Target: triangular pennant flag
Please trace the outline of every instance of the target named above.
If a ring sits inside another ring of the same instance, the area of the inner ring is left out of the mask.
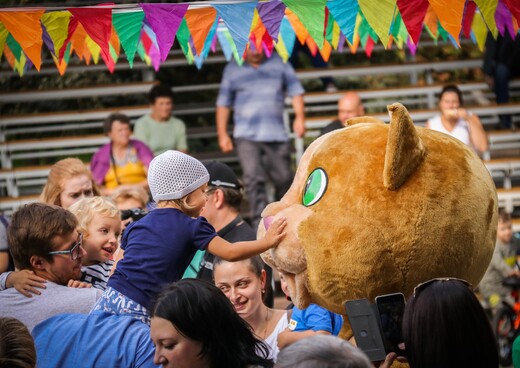
[[[7,38],[6,39],[6,43],[15,59],[16,60],[20,60],[21,57],[23,53],[23,51],[20,45],[14,38],[12,34],[8,34]]]
[[[50,37],[52,41],[54,46],[52,51],[55,56],[59,56],[59,51],[62,47],[64,42],[67,38],[69,25],[71,14],[67,11],[57,11],[55,12],[49,12],[42,15],[41,21],[44,26],[46,31]]]
[[[283,0],[284,4],[297,16],[306,29],[309,34],[317,44],[319,48],[323,47],[324,35],[325,9],[327,0]]]
[[[516,34],[515,33],[512,21],[512,15],[503,2],[499,1],[496,9],[495,18],[497,27],[500,34],[503,36],[507,30],[514,40]]]
[[[362,46],[365,47],[368,41],[368,37],[370,36],[374,42],[378,40],[378,36],[374,30],[372,28],[365,17],[361,11],[360,14],[360,22],[358,28],[358,32]]]
[[[259,16],[257,9],[255,9],[254,15],[251,28],[250,37],[250,42],[249,47],[254,46],[254,50],[262,50],[262,43],[265,33],[266,35],[266,30]]]
[[[476,9],[476,3],[472,1],[470,1],[466,3],[466,4],[462,26],[462,31],[464,35],[466,38],[470,38],[471,31],[471,27],[475,13]]]
[[[130,67],[132,68],[134,59],[139,43],[144,15],[144,11],[135,11],[133,12],[121,12],[113,14],[113,25],[118,36],[122,47],[125,52]]]
[[[22,53],[19,60],[15,60],[15,62],[13,68],[14,70],[18,72],[19,76],[22,77],[25,70],[26,60],[25,54],[22,51]]]
[[[43,42],[47,47],[53,56],[54,55],[55,55],[54,43],[53,42],[45,27],[42,22],[41,27],[42,25],[42,38]]]
[[[175,4],[148,4],[142,3],[139,5],[143,8],[148,23],[153,30],[157,38],[157,42],[160,53],[160,60],[165,61],[173,44],[176,33],[185,14],[188,8],[189,4],[185,3]],[[152,63],[155,61],[152,57]]]
[[[101,50],[100,46],[95,43],[90,37],[86,37],[85,42],[86,49],[88,49],[90,53],[95,64],[98,64],[100,53],[101,55]],[[88,60],[87,63],[88,65]]]
[[[229,38],[227,36],[226,38],[226,33],[230,34],[229,33],[228,29],[222,25],[220,25],[217,29],[217,35],[219,43],[226,60],[230,61],[233,56],[233,48],[234,48],[236,52],[236,48],[233,42],[229,42]]]
[[[424,19],[424,24],[432,37],[432,38],[437,39],[438,37],[438,19],[432,7],[430,6],[429,6]]]
[[[257,8],[259,16],[267,31],[267,32],[276,43],[279,32],[281,23],[285,13],[286,6],[279,0],[275,0],[267,2],[257,3]]]
[[[382,44],[386,48],[388,44],[390,31],[396,7],[396,0],[380,0],[376,2],[369,0],[359,0],[359,5],[360,9],[370,26],[381,40]],[[372,41],[377,41],[374,37]]]
[[[416,54],[417,49],[417,45],[415,44],[411,38],[410,36],[407,40],[407,46],[411,54],[415,56]]]
[[[100,7],[68,8],[68,9],[75,19],[76,18],[83,27],[90,38],[100,46],[102,54],[107,58],[110,56],[109,43],[111,35],[112,23],[112,9],[108,6]]]
[[[368,58],[370,58],[375,44],[375,42],[370,36],[367,38],[367,42],[365,46],[364,45],[365,51],[365,53]]]
[[[343,34],[351,43],[353,42],[354,32],[356,21],[356,17],[359,10],[358,0],[333,0],[327,2],[327,6],[330,12],[338,24]]]
[[[278,40],[283,39],[284,44],[285,48],[288,53],[289,57],[291,55],[294,48],[295,42],[297,37],[295,32],[288,18],[284,17],[281,23],[280,30],[278,37]]]
[[[115,61],[119,58],[120,52],[120,42],[117,34],[114,27],[112,27],[112,31],[110,41],[109,43],[110,47],[110,53],[114,61]]]
[[[212,27],[210,29],[203,46],[202,52],[194,57],[195,61],[195,64],[198,69],[201,69],[202,65],[204,61],[207,57],[211,48],[211,45],[216,31],[218,26],[218,18],[217,18],[215,19],[214,19]]]
[[[272,39],[270,35],[266,32],[265,32],[262,40],[262,44],[265,55],[269,58],[271,57],[274,48],[274,44]]]
[[[86,49],[86,44],[85,44],[87,36],[88,36],[83,26],[78,22],[74,32],[71,36],[70,38],[70,42],[72,45],[72,49],[81,60],[85,59],[84,58],[84,49]],[[72,23],[73,19],[71,22]]]
[[[220,17],[226,25],[233,40],[238,55],[241,58],[245,50],[248,41],[253,17],[257,2],[257,0],[240,3],[226,4],[219,4],[215,3],[211,5],[217,10]]]
[[[325,62],[328,62],[332,51],[332,47],[329,42],[325,40],[322,49],[319,50],[319,52]]]
[[[497,0],[474,0],[478,7],[485,23],[490,32],[496,37],[498,31],[496,25],[495,17],[495,13],[498,2]]]
[[[7,43],[4,46],[4,48],[3,53],[6,59],[6,60],[12,69],[14,70],[14,66],[16,61],[14,56]]]
[[[19,44],[27,56],[33,63],[37,70],[40,71],[41,63],[41,49],[43,44],[42,37],[42,30],[40,20],[45,10],[41,9],[42,10],[26,11],[8,11],[6,12],[0,11],[0,21]]]
[[[416,46],[419,42],[424,20],[429,5],[428,0],[397,0],[397,5],[399,9],[402,19],[411,38]]]
[[[309,36],[309,35],[307,31],[295,13],[293,12],[288,8],[287,7],[285,11],[286,13],[287,19],[292,27],[293,33],[295,33],[296,37],[300,43],[300,44],[304,45],[306,40]],[[287,40],[284,40],[284,41],[287,47]]]
[[[515,18],[518,23],[520,23],[520,2],[517,0],[503,0],[505,4],[511,13]]]
[[[189,45],[190,37],[191,37],[190,32],[186,23],[185,19],[183,19],[178,29],[176,36],[178,42],[180,47],[186,58],[189,64],[193,64],[194,60],[193,54]]]
[[[483,53],[485,46],[488,30],[487,25],[482,15],[483,14],[477,13],[475,17],[473,19],[472,28],[472,32],[476,40],[476,42],[481,52],[482,50]]]
[[[330,43],[332,42],[334,25],[336,24],[336,23],[333,17],[330,13],[328,9],[326,7],[326,25],[325,36],[325,40]]]
[[[462,19],[464,10],[465,0],[429,0],[431,6],[435,12],[438,18],[440,23],[447,32],[456,40],[457,44],[459,44],[459,37],[461,29]]]
[[[213,27],[217,13],[215,9],[211,7],[206,8],[190,9],[185,14],[184,18],[192,36],[196,52],[197,55],[201,55],[204,45],[211,28]]]
[[[337,22],[334,22],[333,27],[332,33],[332,37],[331,44],[334,49],[338,49],[340,38],[341,32],[339,26]]]
[[[9,33],[5,27],[1,22],[0,25],[0,60],[3,54],[4,46],[6,42],[7,37]]]
[[[308,37],[306,40],[306,45],[310,52],[312,57],[315,57],[318,52],[318,47],[312,38],[313,37]]]

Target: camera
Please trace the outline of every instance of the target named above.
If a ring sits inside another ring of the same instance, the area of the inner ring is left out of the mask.
[[[131,208],[133,209],[122,210],[121,213],[121,220],[125,220],[129,218],[130,218],[134,221],[136,221],[144,217],[147,213],[145,210],[138,208]]]

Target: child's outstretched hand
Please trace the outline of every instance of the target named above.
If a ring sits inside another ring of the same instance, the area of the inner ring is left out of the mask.
[[[91,288],[92,286],[93,285],[89,283],[71,279],[69,281],[67,286],[73,288]]]
[[[287,224],[287,220],[285,217],[281,217],[273,221],[269,226],[265,235],[265,239],[271,247],[277,246],[280,242],[286,235],[285,228]]]
[[[29,270],[22,270],[20,271],[15,271],[10,274],[9,275],[6,282],[6,288],[14,287],[18,292],[27,297],[32,297],[32,294],[40,295],[41,292],[35,288],[45,289],[46,288],[45,284],[46,280],[34,274],[34,272]]]

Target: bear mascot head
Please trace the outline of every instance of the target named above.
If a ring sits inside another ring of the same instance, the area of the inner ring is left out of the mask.
[[[445,134],[415,126],[404,106],[396,103],[387,107],[392,117],[389,125],[368,116],[347,120],[347,127],[327,134],[315,140],[305,152],[298,166],[292,186],[280,201],[268,205],[263,212],[258,232],[261,237],[273,219],[283,215],[288,221],[285,237],[278,246],[263,253],[261,258],[284,275],[294,304],[302,310],[313,302],[337,313],[345,314],[345,301],[366,298],[373,302],[375,296],[402,291],[407,298],[417,284],[436,277],[458,277],[477,285],[485,272],[492,255],[496,238],[498,202],[494,184],[485,166],[474,152],[460,141]]]

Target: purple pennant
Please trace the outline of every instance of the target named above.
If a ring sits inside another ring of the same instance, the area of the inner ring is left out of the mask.
[[[495,19],[498,31],[504,37],[506,29],[514,40],[515,34],[513,25],[512,20],[512,15],[508,8],[505,5],[503,1],[499,1],[496,10],[495,15]]]
[[[417,45],[414,44],[410,36],[408,37],[407,38],[407,47],[408,47],[411,54],[415,56],[416,54],[417,49]]]
[[[156,35],[160,54],[161,61],[167,60],[166,59],[174,41],[176,33],[189,6],[187,3],[173,4],[161,4],[141,3],[140,5],[144,11],[146,19]]]
[[[267,31],[267,32],[276,43],[278,40],[278,36],[281,22],[284,15],[286,6],[282,2],[278,0],[262,3],[257,3],[257,8],[259,16]]]
[[[42,38],[45,44],[52,54],[55,55],[54,45],[52,40],[46,29],[45,25],[42,23],[41,22],[42,34]]]

